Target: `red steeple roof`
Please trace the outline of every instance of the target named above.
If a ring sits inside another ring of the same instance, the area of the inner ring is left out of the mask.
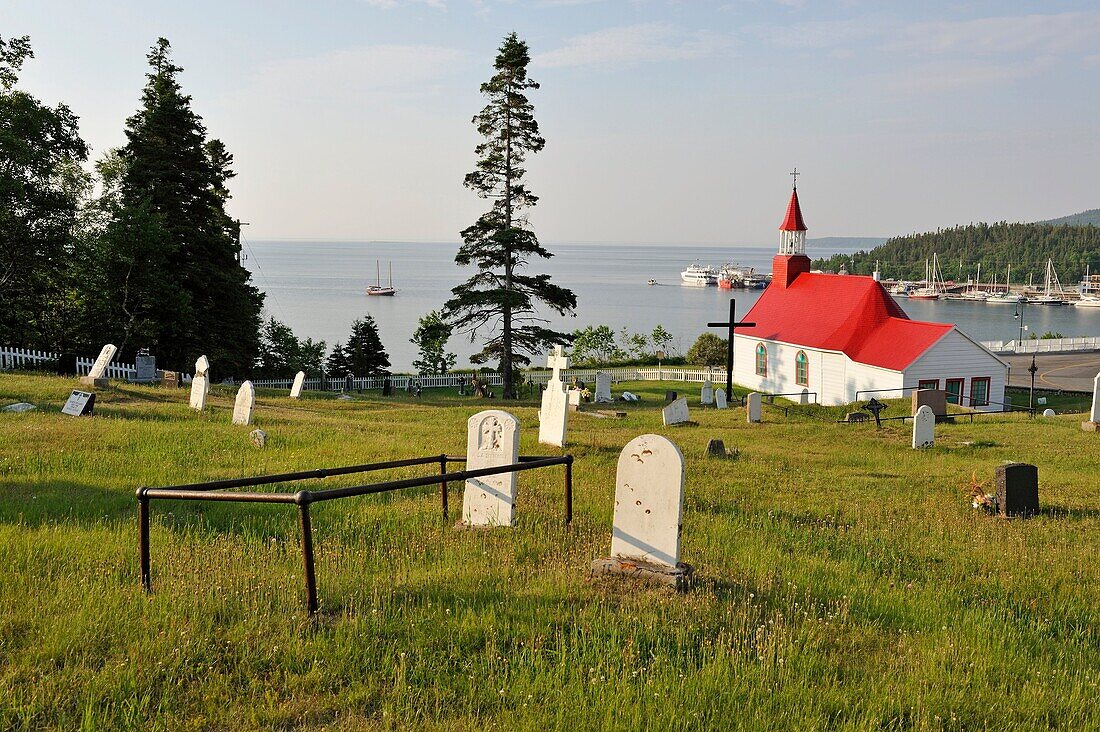
[[[782,231],[806,231],[807,229],[802,216],[797,195],[797,189],[795,188],[792,193],[784,221],[779,228]]]

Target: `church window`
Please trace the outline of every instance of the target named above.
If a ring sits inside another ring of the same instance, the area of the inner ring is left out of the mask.
[[[804,351],[799,351],[796,357],[796,384],[803,386],[808,386],[808,358]]]
[[[976,377],[971,380],[970,407],[988,406],[989,402],[989,395],[991,378],[987,377]]]
[[[768,364],[768,355],[767,350],[764,344],[760,343],[757,347],[756,352],[756,374],[762,376],[767,376]]]

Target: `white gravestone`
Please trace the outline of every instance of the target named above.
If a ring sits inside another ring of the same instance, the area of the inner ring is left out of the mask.
[[[715,392],[715,401],[717,409],[727,409],[728,404],[725,390],[719,387]]]
[[[762,414],[761,397],[760,393],[753,392],[748,394],[747,399],[747,421],[750,423],[760,423],[762,420]]]
[[[712,381],[709,378],[704,381],[701,391],[700,401],[702,405],[706,405],[713,404],[714,400],[714,389]]]
[[[580,389],[572,388],[567,392],[568,404],[569,406],[574,408],[579,406],[581,402],[581,396],[582,392]]]
[[[519,422],[515,416],[500,410],[485,410],[474,415],[468,419],[467,470],[516,464],[519,456]],[[517,474],[513,472],[468,479],[465,484],[463,499],[463,522],[469,526],[511,526],[513,522]]]
[[[807,405],[810,403],[809,396],[809,390],[804,388],[800,395],[800,399],[799,403],[802,405]]]
[[[1094,392],[1093,396],[1090,420],[1094,423],[1100,423],[1100,373],[1098,373],[1094,381]]]
[[[62,413],[71,416],[77,416],[92,415],[95,402],[95,394],[78,390],[73,390],[68,400],[62,409]]]
[[[596,375],[596,386],[593,401],[598,403],[607,402],[612,402],[613,400],[611,393],[611,374],[600,371]]]
[[[208,371],[210,366],[209,361],[205,355],[199,357],[195,364],[195,374],[191,382],[190,401],[190,407],[199,411],[203,411],[205,407],[206,398],[209,391],[209,380]]]
[[[620,574],[663,581],[683,589],[691,574],[691,568],[679,562],[685,480],[684,459],[678,447],[665,437],[648,433],[630,441],[620,454],[617,466],[611,557],[593,563],[593,572]]]
[[[102,349],[87,376],[81,378],[81,383],[89,385],[103,385],[96,383],[105,379],[105,373],[108,366],[115,356],[117,349],[113,344],[106,344]]]
[[[539,443],[562,447],[566,437],[568,414],[568,398],[565,385],[561,378],[561,370],[570,367],[569,359],[562,353],[562,347],[558,344],[552,354],[548,355],[547,364],[552,370],[552,375],[543,393],[541,409],[539,416]]]
[[[1043,411],[1042,416],[1046,418],[1052,417],[1056,416],[1056,412],[1052,409],[1048,408]]]
[[[935,423],[936,419],[934,411],[927,405],[922,405],[918,410],[913,419],[913,427],[912,446],[914,449],[931,447],[934,445],[934,439]]]
[[[252,382],[245,380],[239,389],[236,397],[232,419],[232,423],[236,425],[250,425],[252,421],[253,412],[255,404],[255,391]]]
[[[295,399],[300,399],[302,390],[304,385],[305,376],[306,376],[304,371],[298,371],[294,378],[290,393],[290,398]]]
[[[689,422],[690,418],[689,409],[686,397],[675,400],[662,409],[663,423],[667,426]]]

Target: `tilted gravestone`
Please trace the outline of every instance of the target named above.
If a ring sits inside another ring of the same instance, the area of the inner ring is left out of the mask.
[[[690,422],[690,415],[686,397],[672,402],[662,409],[663,425],[668,426]]]
[[[62,413],[71,416],[85,416],[92,415],[95,402],[95,394],[88,392],[73,389],[68,400],[62,409]]]
[[[1092,404],[1089,421],[1083,422],[1082,427],[1085,431],[1096,432],[1100,431],[1100,373],[1098,373],[1094,381],[1094,390]]]
[[[1023,463],[1010,463],[996,467],[995,480],[999,515],[1006,517],[1028,517],[1038,514],[1039,508],[1037,466]]]
[[[514,415],[501,410],[485,410],[470,417],[468,421],[467,460],[466,469],[470,470],[516,464],[519,456],[519,421]],[[517,473],[513,472],[468,479],[465,483],[463,499],[463,524],[467,526],[512,526],[514,519],[514,506],[516,495]]]
[[[725,390],[722,388],[718,388],[715,392],[715,403],[717,409],[727,409],[727,396]]]
[[[915,416],[921,406],[929,406],[935,417],[942,417],[947,415],[947,396],[946,391],[937,389],[919,389],[912,392],[911,403],[912,408],[911,414]]]
[[[913,419],[912,446],[915,449],[926,448],[934,446],[936,417],[931,407],[926,404],[920,407]]]
[[[761,393],[752,392],[747,395],[746,408],[746,418],[749,423],[761,423],[762,418]]]
[[[304,371],[300,371],[295,375],[290,392],[290,398],[295,399],[300,399],[302,390],[304,385],[305,376],[306,376]]]
[[[200,411],[204,411],[207,396],[209,392],[209,372],[210,364],[208,359],[204,354],[196,360],[195,367],[195,373],[192,380],[189,403],[191,408]]]
[[[708,378],[703,383],[700,396],[700,401],[702,405],[714,404],[714,389],[712,381]]]
[[[541,407],[539,414],[539,443],[560,447],[564,445],[566,436],[568,416],[568,398],[565,385],[561,378],[561,370],[570,367],[569,359],[563,353],[562,348],[559,344],[552,353],[548,355],[547,364],[552,370],[552,375],[543,393]]]
[[[99,387],[106,386],[108,381],[105,377],[106,369],[115,356],[117,349],[113,344],[106,344],[101,351],[88,374],[80,380],[82,384]]]
[[[685,476],[683,455],[677,446],[665,437],[648,433],[634,439],[626,445],[620,454],[617,467],[611,557],[595,560],[592,565],[593,574],[615,574],[664,582],[682,590],[689,586],[693,571],[691,567],[680,562],[680,554]]]
[[[255,403],[255,390],[252,382],[245,380],[239,389],[235,401],[232,423],[236,425],[251,425]]]
[[[611,394],[611,376],[608,372],[599,371],[596,375],[596,386],[593,401],[597,403],[613,402],[613,398]]]

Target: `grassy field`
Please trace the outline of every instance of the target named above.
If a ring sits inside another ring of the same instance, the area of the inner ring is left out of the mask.
[[[562,528],[560,468],[522,473],[515,528],[458,532],[442,521],[434,488],[319,504],[313,510],[321,613],[306,617],[296,511],[286,506],[154,502],[152,536],[153,595],[139,591],[135,488],[464,451],[466,418],[482,408],[502,406],[432,390],[421,400],[366,395],[349,401],[260,391],[254,422],[270,435],[264,451],[249,445],[248,428],[229,425],[233,392],[216,386],[204,415],[189,410],[184,392],[125,385],[100,391],[92,419],[58,414],[74,381],[42,376],[0,375],[0,405],[27,400],[40,408],[27,414],[0,413],[0,729],[624,729],[1100,729],[1100,439],[1079,429],[1080,415],[1034,420],[1018,414],[937,426],[937,447],[913,452],[908,425],[836,424],[831,410],[764,411],[765,424],[747,425],[742,410],[697,410],[698,384],[623,384],[645,398],[622,420],[573,415],[567,451],[575,456],[575,526]],[[627,441],[646,432],[666,434],[688,458],[682,559],[696,566],[698,586],[687,594],[586,576],[591,560],[609,553],[615,461]],[[1042,515],[1030,520],[1000,520],[970,508],[971,481],[991,486],[994,467],[1007,460],[1038,464]],[[697,426],[663,428],[658,408],[666,387],[690,395]],[[562,453],[537,444],[536,404],[506,405],[521,421],[523,455]],[[708,461],[702,454],[712,436],[741,451],[737,461]],[[379,479],[419,474],[410,468],[374,475]],[[333,477],[323,487],[356,483]]]

